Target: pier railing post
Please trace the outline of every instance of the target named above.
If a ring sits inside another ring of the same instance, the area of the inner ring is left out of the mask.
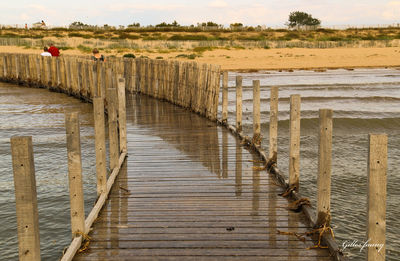
[[[260,81],[258,80],[253,80],[253,141],[254,145],[259,146],[261,145],[261,135],[260,114]]]
[[[242,130],[242,76],[236,76],[236,130],[239,134]]]
[[[289,187],[296,187],[297,192],[299,188],[300,164],[300,106],[301,100],[300,95],[296,94],[290,96],[290,137],[289,160]]]
[[[125,79],[121,77],[119,77],[118,82],[118,114],[119,132],[120,152],[127,152],[127,136],[126,117],[126,105],[125,94],[126,88],[125,83]]]
[[[106,173],[107,175],[106,164],[106,155],[105,132],[105,128],[104,105],[104,99],[101,97],[96,97],[93,99],[93,103],[95,130],[95,138],[96,160],[97,186],[97,195],[99,196],[100,194],[105,192],[107,188],[106,184],[107,180]]]
[[[277,160],[277,152],[278,144],[277,146],[278,138],[278,87],[275,86],[271,88],[270,95],[270,112],[269,133],[269,157],[270,159],[274,158],[274,154],[275,156],[275,160]]]
[[[79,119],[77,111],[72,113],[68,113],[65,115],[66,129],[67,142],[68,162],[68,166],[70,198],[70,205],[71,223],[72,237],[77,236],[77,233],[85,233],[85,221],[84,204],[83,189],[82,174],[81,151],[80,136]]]
[[[223,74],[222,99],[222,122],[227,123],[228,115],[228,73],[226,70]]]
[[[116,89],[114,88],[110,88],[107,90],[108,104],[108,112],[109,134],[109,143],[110,163],[110,167],[111,171],[118,166],[119,158],[119,139],[118,135],[117,116],[117,104]]]
[[[367,210],[368,214],[367,221],[367,238],[369,246],[367,252],[367,261],[385,261],[385,250],[386,214],[386,199],[387,193],[386,189],[387,183],[387,144],[388,140],[386,134],[369,134],[369,141],[368,166],[368,199]]]
[[[333,113],[331,109],[319,109],[319,154],[318,167],[317,190],[317,219],[316,226],[320,227],[324,225],[329,226],[330,224],[330,206],[331,184],[331,173],[332,151],[332,117]]]
[[[40,247],[39,230],[38,215],[37,198],[35,174],[32,141],[32,137],[11,137],[11,143],[12,159],[13,167],[15,192],[17,223],[17,227],[19,250],[19,260],[24,261],[40,261]]]

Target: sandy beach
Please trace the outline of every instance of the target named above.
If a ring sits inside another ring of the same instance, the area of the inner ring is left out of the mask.
[[[381,48],[375,47],[373,48],[329,48],[323,49],[301,48],[286,48],[256,49],[216,49],[209,51],[205,51],[193,60],[185,58],[176,58],[177,55],[184,54],[191,54],[192,52],[188,51],[184,51],[164,53],[155,51],[135,53],[136,56],[146,56],[150,58],[175,59],[205,63],[217,64],[221,66],[222,70],[248,71],[267,70],[285,70],[308,69],[319,70],[341,68],[361,68],[396,67],[400,67],[400,47],[389,47]],[[22,47],[12,46],[0,46],[0,52],[23,53],[41,53],[40,49],[26,49]],[[91,55],[80,52],[78,49],[61,51],[62,55]],[[105,53],[106,56],[111,55],[122,56],[124,53]]]

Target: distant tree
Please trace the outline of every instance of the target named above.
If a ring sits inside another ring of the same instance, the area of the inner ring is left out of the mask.
[[[214,22],[210,21],[206,23],[206,26],[209,27],[218,27],[218,24]]]
[[[162,22],[162,23],[156,25],[155,27],[178,27],[180,26],[175,19],[174,22],[171,24],[167,24],[166,22]]]
[[[234,23],[230,24],[231,31],[232,30],[242,30],[243,28],[243,24],[241,23]]]
[[[128,28],[135,27],[140,27],[140,23],[133,23],[127,26]]]
[[[309,14],[304,12],[296,11],[295,12],[291,12],[289,15],[289,20],[288,18],[287,26],[290,28],[295,28],[299,29],[303,27],[314,27],[314,28],[318,27],[321,23],[320,19],[314,18]]]
[[[243,27],[243,24],[241,23],[233,23],[229,25],[232,27]]]
[[[69,26],[70,29],[83,29],[89,26],[89,25],[83,23],[78,21],[76,21],[72,23]]]

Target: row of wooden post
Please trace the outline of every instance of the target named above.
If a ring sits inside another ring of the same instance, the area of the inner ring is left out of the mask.
[[[367,220],[368,226],[367,237],[369,244],[385,244],[386,197],[387,171],[387,134],[369,134],[369,141],[368,166],[368,216]],[[332,160],[332,147],[333,113],[332,109],[319,109],[319,141],[317,191],[316,227],[330,226],[330,207]],[[301,97],[297,94],[290,95],[289,160],[289,178],[288,187],[297,193],[299,191],[300,171],[300,111]],[[269,159],[277,160],[278,116],[278,87],[271,87],[270,94],[269,148]],[[256,79],[253,83],[253,137],[259,136],[261,132],[260,127],[260,82]],[[236,133],[242,133],[242,76],[236,76]],[[222,117],[221,122],[228,125],[228,72],[224,72],[222,79]],[[381,249],[378,247],[368,247],[368,260],[385,260],[385,246]],[[260,144],[253,144],[256,148],[260,148]]]
[[[11,143],[15,190],[20,260],[40,260],[40,247],[37,200],[32,138],[33,137],[11,137]],[[82,172],[79,115],[76,111],[65,115],[68,162],[68,173],[69,179],[71,227],[72,237],[77,240],[76,246],[65,254],[63,260],[70,260],[82,242],[82,236],[88,233],[101,207],[97,203],[85,221]],[[125,79],[119,78],[118,89],[108,88],[108,125],[109,133],[110,165],[111,173],[118,171],[127,151],[125,92]],[[111,187],[107,180],[106,159],[104,107],[104,99],[100,97],[94,97],[95,140],[97,183],[97,195],[105,200]]]
[[[0,79],[28,82],[29,84],[56,89],[90,101],[96,96],[106,96],[106,86],[117,86],[115,80],[117,75],[122,75],[126,80],[128,91],[141,93],[165,100],[183,107],[188,108],[212,120],[217,120],[219,97],[220,66],[168,60],[153,60],[144,58],[134,59],[111,57],[105,62],[95,62],[79,56],[47,57],[29,54],[10,54],[0,53]]]

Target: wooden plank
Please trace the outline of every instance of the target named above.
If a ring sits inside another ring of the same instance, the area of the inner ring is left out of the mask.
[[[127,142],[126,111],[126,104],[125,89],[126,91],[125,83],[125,79],[123,78],[119,78],[118,81],[118,115],[119,137],[119,144],[120,148],[119,149],[121,153],[123,152],[127,152]]]
[[[117,106],[116,102],[117,100],[116,93],[116,89],[114,88],[110,88],[107,90],[108,106],[108,112],[109,134],[109,147],[110,169],[112,170],[117,167],[119,155],[119,142],[117,124]]]
[[[208,261],[212,260],[231,261],[238,260],[243,261],[247,260],[256,261],[266,261],[265,257],[261,256],[202,256],[180,256],[170,255],[168,256],[162,255],[155,257],[160,260],[169,261],[183,260],[188,261]],[[319,256],[313,257],[301,256],[285,257],[284,256],[284,260],[291,261],[326,261],[331,260],[331,257],[323,257]],[[140,259],[134,258],[138,260],[145,261],[152,261],[156,258],[152,256],[141,256]],[[268,257],[268,261],[282,261],[282,257],[276,256],[274,257]],[[132,260],[132,257],[120,257],[119,260],[124,261],[128,261]],[[98,260],[98,257],[95,255],[84,260]],[[79,256],[76,260],[83,260]]]
[[[300,95],[290,95],[290,128],[289,132],[290,137],[289,158],[289,187],[294,187],[297,192],[299,189],[300,167]]]
[[[253,140],[256,146],[260,146],[261,144],[261,132],[260,111],[260,81],[258,80],[253,80]]]
[[[239,134],[242,130],[242,76],[236,76],[236,129]]]
[[[16,206],[17,224],[19,260],[23,261],[27,260],[40,261],[40,249],[39,228],[38,215],[37,198],[35,172],[32,141],[32,137],[24,136],[26,137],[12,137],[11,140],[12,160],[13,168]]]
[[[223,74],[223,79],[222,98],[222,122],[226,122],[227,124],[228,114],[228,73],[226,70]]]
[[[386,248],[385,246],[386,218],[387,176],[387,149],[388,139],[386,134],[369,134],[368,173],[368,185],[367,220],[367,237],[369,246],[367,250],[367,261],[385,261],[385,252]]]
[[[323,225],[330,226],[330,207],[331,185],[332,145],[332,117],[333,113],[331,109],[319,109],[319,153],[317,185],[317,218],[316,225],[321,228]]]
[[[79,120],[77,111],[72,113],[67,113],[65,117],[67,140],[68,164],[69,189],[70,193],[70,205],[71,225],[72,237],[75,237],[77,234],[85,232],[84,222],[85,218],[83,190],[82,173],[81,151],[80,136]]]
[[[278,94],[279,90],[278,87],[274,86],[275,87],[271,87],[270,94],[270,112],[269,133],[269,158],[271,159],[276,155],[277,155],[278,148]],[[275,161],[277,161],[277,156],[276,157]]]
[[[97,194],[98,196],[106,191],[106,182],[107,178],[106,176],[107,172],[106,167],[106,154],[105,133],[105,129],[104,106],[104,101],[102,97],[95,97],[93,100],[93,106],[95,129],[95,139],[96,161],[97,187]]]

